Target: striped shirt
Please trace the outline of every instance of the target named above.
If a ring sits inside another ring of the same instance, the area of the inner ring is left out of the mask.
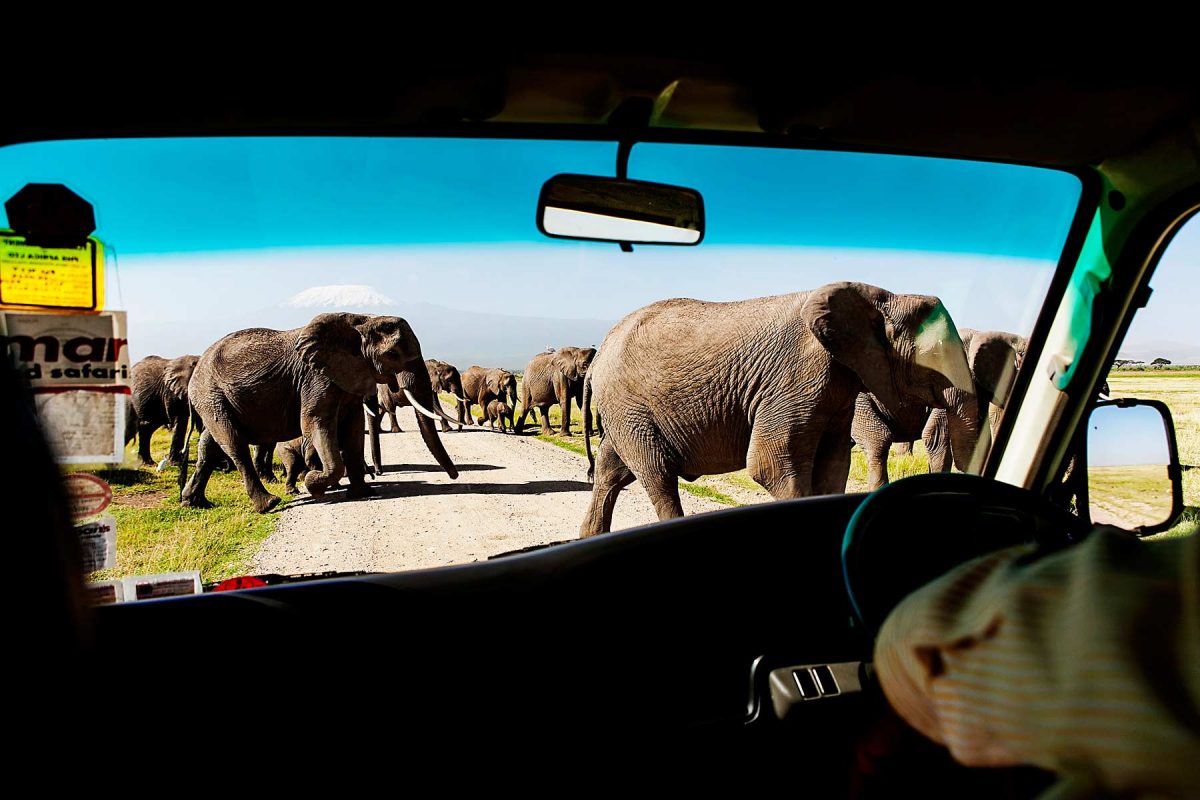
[[[909,596],[888,617],[877,640],[875,660],[883,690],[896,711],[920,732],[947,747],[957,760],[969,766],[1033,765],[1059,772],[1060,780],[1046,797],[1089,797],[1120,793],[1143,797],[1200,797],[1200,535],[1147,543],[1115,529],[1098,528],[1080,545],[1042,555],[1029,545],[999,551],[963,565]]]

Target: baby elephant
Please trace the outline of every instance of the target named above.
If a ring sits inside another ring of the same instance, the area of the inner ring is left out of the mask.
[[[297,493],[296,480],[302,480],[310,470],[320,471],[322,467],[319,455],[312,443],[310,438],[304,436],[276,444],[275,452],[282,464],[286,483],[285,488],[288,493],[293,495]]]
[[[276,444],[275,454],[279,457],[284,469],[285,487],[288,494],[297,494],[296,480],[302,480],[309,471],[322,471],[322,463],[319,455],[310,438],[303,436]],[[375,477],[374,470],[364,462],[364,474],[373,478]]]
[[[493,430],[497,419],[499,422],[501,433],[507,433],[506,420],[512,414],[511,407],[507,403],[498,399],[493,399],[487,405],[485,409],[485,419]],[[483,421],[479,422],[482,426]]]

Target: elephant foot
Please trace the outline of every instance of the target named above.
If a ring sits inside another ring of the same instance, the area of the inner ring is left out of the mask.
[[[140,466],[151,467],[156,467],[156,462],[146,458],[140,458]]]
[[[280,498],[270,494],[255,496],[252,500],[253,504],[257,513],[263,514],[268,512],[279,504]]]
[[[184,507],[200,509],[209,509],[213,508],[213,504],[205,496],[193,497],[184,495],[179,504]]]
[[[298,489],[294,483],[290,484],[285,484],[285,491],[289,494],[294,495],[298,493]]]
[[[378,494],[377,490],[364,484],[351,484],[347,490],[346,497],[350,499],[357,499],[374,496]]]

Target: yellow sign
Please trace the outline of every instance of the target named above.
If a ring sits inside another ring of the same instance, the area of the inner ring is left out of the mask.
[[[26,244],[24,238],[11,232],[0,233],[0,309],[25,310],[47,309],[83,313],[94,313],[104,308],[103,244],[97,239],[89,236],[86,246],[78,248],[43,248]]]

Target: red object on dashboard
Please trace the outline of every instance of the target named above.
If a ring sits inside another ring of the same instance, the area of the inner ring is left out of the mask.
[[[211,590],[214,592],[227,591],[262,587],[268,585],[266,581],[260,578],[253,576],[240,576],[221,581]]]

